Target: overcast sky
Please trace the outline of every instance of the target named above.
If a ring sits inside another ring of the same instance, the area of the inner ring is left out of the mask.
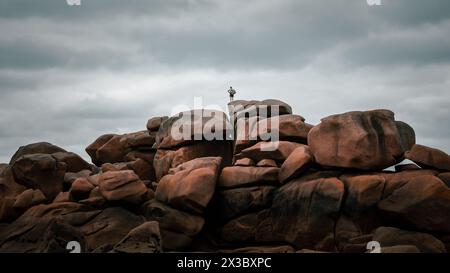
[[[237,91],[237,99],[259,99],[276,98],[288,102],[297,114],[304,116],[309,123],[317,124],[323,116],[347,111],[385,108],[394,110],[397,119],[409,123],[416,130],[417,142],[450,152],[450,0],[382,0],[382,6],[369,6],[365,0],[163,0],[81,0],[81,6],[68,6],[65,0],[0,0],[0,162],[7,162],[19,146],[38,141],[48,141],[88,158],[83,149],[100,135],[107,133],[125,133],[144,129],[149,116],[170,115],[176,105],[194,106],[194,97],[202,97],[204,106],[213,104],[225,108],[228,98],[227,90],[231,84]]]

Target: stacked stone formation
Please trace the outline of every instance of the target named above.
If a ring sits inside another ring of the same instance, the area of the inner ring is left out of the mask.
[[[230,165],[232,154],[232,142],[228,136],[230,125],[225,114],[221,111],[200,109],[180,113],[166,120],[157,133],[155,146],[157,150],[154,161],[157,181],[155,199],[146,203],[144,209],[146,217],[160,222],[164,250],[182,250],[190,246],[195,236],[201,232],[205,223],[205,212],[214,194],[218,178],[223,166]],[[214,132],[217,137],[206,140],[204,134],[206,132]],[[176,130],[186,133],[183,138],[178,138],[173,134]],[[183,124],[187,127],[179,129]]]
[[[123,135],[103,135],[85,149],[95,165],[89,164],[77,155],[49,143],[35,143],[20,148],[8,164],[0,164],[0,252],[67,252],[66,245],[69,241],[79,241],[83,252],[149,252],[172,251],[279,252],[368,252],[367,243],[374,240],[380,243],[382,252],[448,252],[450,248],[450,156],[443,151],[416,144],[414,130],[404,122],[396,121],[392,112],[387,110],[343,113],[324,118],[317,126],[308,125],[303,117],[293,114],[290,106],[278,100],[260,101],[232,101],[230,115],[236,133],[245,136],[234,141],[227,140],[230,125],[221,111],[191,110],[193,124],[201,124],[201,130],[190,130],[187,139],[174,138],[173,131],[179,125],[181,116],[151,118],[147,124],[147,130]],[[278,140],[270,143],[267,138],[270,125],[279,121]],[[212,131],[226,138],[212,140],[197,136],[200,131]],[[277,106],[279,110],[266,112],[266,106]],[[245,116],[252,109],[256,111],[256,116]],[[406,158],[413,163],[401,163]],[[385,169],[395,165],[395,171]]]
[[[265,215],[270,207],[277,189],[282,185],[279,180],[280,171],[286,158],[297,148],[306,147],[308,131],[313,127],[305,122],[304,118],[298,115],[293,115],[290,106],[278,100],[267,100],[263,101],[234,101],[229,104],[230,114],[234,122],[235,136],[233,160],[233,166],[227,167],[222,170],[215,199],[215,208],[217,212],[218,236],[222,241],[223,247],[233,247],[233,244],[250,243],[255,243],[255,237],[256,233],[252,226],[261,220],[259,215]],[[266,142],[273,133],[280,137],[278,141]],[[240,227],[248,228],[247,235],[243,233]],[[283,245],[282,249],[287,249]]]

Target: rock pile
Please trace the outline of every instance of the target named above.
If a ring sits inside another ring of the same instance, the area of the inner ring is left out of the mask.
[[[342,113],[324,118],[315,126],[308,124],[302,116],[293,114],[290,105],[278,100],[259,101],[234,101],[229,104],[230,120],[222,111],[201,109],[184,112],[171,117],[154,117],[147,122],[147,130],[121,135],[109,134],[101,136],[85,149],[94,164],[88,163],[79,156],[49,143],[41,142],[20,147],[8,164],[0,164],[0,252],[67,252],[67,244],[72,241],[79,242],[82,252],[150,252],[173,251],[248,252],[368,252],[368,243],[374,241],[380,244],[382,252],[449,252],[450,245],[450,156],[443,151],[416,144],[414,130],[406,123],[396,120],[389,109]],[[401,164],[405,158],[414,163]],[[395,171],[387,168],[395,165]]]

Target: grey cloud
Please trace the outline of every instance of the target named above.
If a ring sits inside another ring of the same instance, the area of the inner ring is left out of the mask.
[[[386,0],[382,1],[383,7],[379,7],[378,9],[374,9],[375,15],[380,19],[379,24],[386,23],[392,26],[397,26],[412,27],[423,24],[431,24],[450,19],[450,2],[445,0],[422,1],[420,0]]]
[[[104,16],[127,15],[131,16],[142,15],[167,15],[176,14],[180,9],[188,11],[192,11],[197,7],[209,6],[208,1],[198,0],[173,0],[169,1],[163,0],[129,0],[125,2],[120,0],[81,0],[81,6],[69,6],[65,0],[42,0],[38,1],[30,0],[0,0],[0,16],[10,18],[21,18],[36,17],[53,18],[59,20],[91,20],[93,16]]]
[[[440,61],[447,62],[449,54],[445,35],[424,41],[419,35],[405,40],[370,40],[369,34],[391,29],[400,24],[400,31],[419,24],[440,22],[450,15],[440,10],[445,10],[446,2],[440,1],[426,2],[393,0],[380,7],[370,7],[363,1],[334,1],[330,2],[285,0],[275,5],[269,1],[132,1],[125,4],[121,1],[85,1],[81,7],[69,7],[62,1],[17,1],[3,1],[5,20],[31,20],[23,22],[23,28],[1,31],[4,36],[19,31],[21,39],[2,46],[2,57],[5,61],[2,67],[13,66],[20,68],[52,67],[59,66],[82,69],[97,67],[107,67],[113,69],[139,65],[152,66],[163,65],[182,69],[194,67],[203,68],[212,67],[223,70],[244,69],[296,69],[307,66],[321,54],[341,44],[355,45],[342,54],[344,58],[355,63],[406,62],[432,62],[441,55]],[[73,20],[72,13],[80,15],[79,20]],[[439,10],[437,17],[431,17],[432,13]],[[376,59],[370,52],[377,49]],[[44,33],[38,37],[34,33]],[[49,44],[49,38],[54,42]],[[50,31],[53,35],[46,35]]]

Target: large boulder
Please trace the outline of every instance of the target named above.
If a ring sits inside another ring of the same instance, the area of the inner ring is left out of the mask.
[[[392,173],[388,172],[378,173],[376,174],[383,176],[386,180],[386,184],[383,193],[383,198],[389,197],[396,190],[402,187],[408,183],[412,179],[421,176],[437,176],[438,172],[434,170],[427,170],[421,169],[423,170],[411,170],[400,172]]]
[[[377,205],[383,197],[383,193],[386,185],[386,179],[384,176],[376,174],[348,174],[338,177],[344,184],[346,192],[346,197],[343,203],[342,209],[342,213],[350,218],[357,231],[365,233],[370,233],[375,227],[379,225],[381,220],[377,213]]]
[[[334,115],[322,119],[320,124],[311,129],[308,135],[308,143],[316,161],[323,166],[334,167],[353,168],[366,170],[379,169],[383,169],[393,165],[403,160],[404,153],[409,147],[413,141],[409,136],[414,134],[411,127],[402,126],[400,131],[394,118],[394,113],[388,110],[374,110],[362,112],[358,111]]]
[[[147,150],[151,150],[153,145],[155,142],[155,133],[151,133],[146,130],[142,131],[141,131],[125,134],[121,136],[120,143],[123,146],[127,149],[139,150],[140,149]]]
[[[272,117],[277,115],[281,115],[292,114],[292,110],[291,106],[284,102],[279,100],[273,99],[266,99],[268,100],[258,101],[253,100],[251,101],[239,100],[235,100],[229,103],[228,104],[229,111],[231,116],[235,118],[242,118],[248,116],[250,113],[250,116],[263,116],[266,118]]]
[[[405,157],[410,160],[425,168],[430,168],[445,171],[450,171],[450,156],[444,152],[440,150],[416,144],[410,150],[405,153]]]
[[[78,155],[72,152],[68,152],[62,148],[47,142],[40,142],[38,143],[33,143],[25,146],[21,146],[16,152],[11,159],[10,164],[11,166],[21,157],[25,155],[42,154],[52,155],[57,161],[61,162],[66,164],[66,171],[75,173],[84,170],[92,170],[92,166]]]
[[[156,151],[148,151],[142,150],[144,151],[137,150],[133,150],[125,155],[124,160],[126,162],[134,161],[140,159],[141,159],[148,162],[148,163],[153,164],[153,162]]]
[[[154,132],[158,131],[162,123],[168,119],[168,117],[167,116],[164,116],[160,117],[154,117],[149,119],[146,126],[148,131],[153,132]]]
[[[273,197],[276,187],[270,186],[256,186],[254,187],[249,187],[226,190],[216,192],[215,201],[218,218],[225,221],[250,212],[260,210],[271,207]]]
[[[395,123],[401,139],[401,143],[404,151],[408,151],[416,143],[416,138],[414,129],[411,126],[404,122],[400,121],[396,121]]]
[[[115,135],[103,145],[96,151],[96,157],[97,163],[101,163],[98,166],[104,163],[111,163],[122,162],[124,157],[127,153],[128,151],[122,141],[122,136],[120,135]],[[95,164],[94,159],[93,157],[93,161]]]
[[[413,176],[407,180],[390,182],[392,180],[387,180],[383,198],[377,205],[379,210],[384,213],[386,220],[392,223],[400,223],[415,230],[443,233],[450,233],[450,221],[447,219],[450,214],[450,188],[434,175],[420,175],[418,176]]]
[[[99,190],[102,196],[109,201],[124,201],[137,204],[143,202],[145,199],[147,191],[147,187],[145,185],[134,172],[129,170],[123,171],[114,171],[102,173],[99,178]]]
[[[34,143],[19,147],[19,148],[12,157],[9,164],[13,165],[16,160],[22,156],[26,155],[35,154],[51,154],[60,152],[64,153],[67,152],[66,150],[50,143],[46,142],[37,142],[39,143]]]
[[[194,110],[182,112],[168,119],[162,123],[156,135],[156,148],[161,149],[169,149],[190,144],[196,141],[201,141],[222,140],[231,139],[231,128],[226,114],[220,111],[216,110],[198,109],[200,110]]]
[[[106,163],[101,166],[102,172],[114,171],[131,170],[135,172],[139,177],[142,180],[146,180],[155,181],[155,174],[154,169],[152,164],[140,158],[137,159],[132,161],[127,162],[113,163]]]
[[[155,141],[155,133],[151,133],[146,130],[121,135],[111,134],[102,135],[86,148],[86,152],[90,155],[92,161],[95,165],[100,166],[105,163],[114,163],[126,161],[127,155],[133,151],[142,151],[151,153],[153,145]]]
[[[313,125],[308,124],[304,122],[305,120],[302,116],[296,115],[287,115],[289,114],[265,119],[258,121],[257,125],[253,126],[250,136],[254,139],[268,140],[272,135],[276,135],[280,140],[284,140],[302,143],[306,144],[309,131],[313,128]]]
[[[280,169],[279,176],[279,180],[282,184],[300,175],[305,171],[313,164],[314,160],[312,155],[308,146],[303,145],[296,148],[287,158],[283,163]]]
[[[219,179],[218,186],[224,188],[230,188],[245,187],[257,185],[271,184],[278,185],[278,178],[279,168],[275,167],[253,167],[251,166],[247,167],[235,166],[227,167],[222,170],[221,174]]]
[[[92,166],[78,155],[74,153],[70,152],[56,152],[58,153],[53,153],[52,155],[57,161],[62,162],[66,164],[66,171],[69,172],[77,173],[84,170],[92,170]]]
[[[158,221],[161,228],[184,234],[188,236],[194,236],[200,232],[204,225],[205,221],[202,217],[178,210],[172,208],[158,201],[153,199],[145,203],[142,208],[143,213],[147,220]]]
[[[118,135],[115,134],[106,134],[99,137],[85,149],[85,150],[90,157],[91,157],[92,161],[95,165],[100,166],[103,164],[99,159],[97,155],[97,151],[110,140],[114,137]]]
[[[139,159],[129,162],[128,163],[129,168],[135,172],[139,177],[141,180],[145,180],[154,181],[156,180],[155,172],[153,166],[153,164],[139,158]]]
[[[58,161],[52,156],[48,154],[30,154],[19,157],[14,163],[12,167],[15,179],[19,183],[25,186],[35,189],[40,189],[44,194],[48,200],[52,200],[58,193],[62,191],[63,187],[64,176],[66,171],[66,164]]]
[[[205,157],[221,157],[222,159],[221,167],[231,165],[232,155],[232,141],[211,141],[209,142],[202,142],[187,146],[182,147],[175,150],[171,150],[157,149],[153,163],[157,181],[159,181],[164,175],[168,174],[170,168],[174,168],[185,162],[198,158]]]
[[[202,213],[210,201],[214,193],[220,170],[221,158],[219,157],[207,157],[205,158],[198,158],[184,163],[170,170],[168,175],[164,176],[159,182],[155,194],[155,198],[159,201],[169,204],[175,208],[189,212]]]
[[[258,162],[264,159],[271,159],[277,162],[284,162],[289,155],[298,147],[302,146],[302,144],[286,141],[276,141],[272,142],[260,142],[250,147],[243,150],[238,154],[234,155],[236,159],[246,158],[250,158],[256,162]]]
[[[86,178],[82,177],[78,178],[72,183],[71,188],[69,192],[71,197],[72,197],[76,200],[81,200],[89,197],[90,192],[95,188],[95,186],[89,182],[90,181]]]

